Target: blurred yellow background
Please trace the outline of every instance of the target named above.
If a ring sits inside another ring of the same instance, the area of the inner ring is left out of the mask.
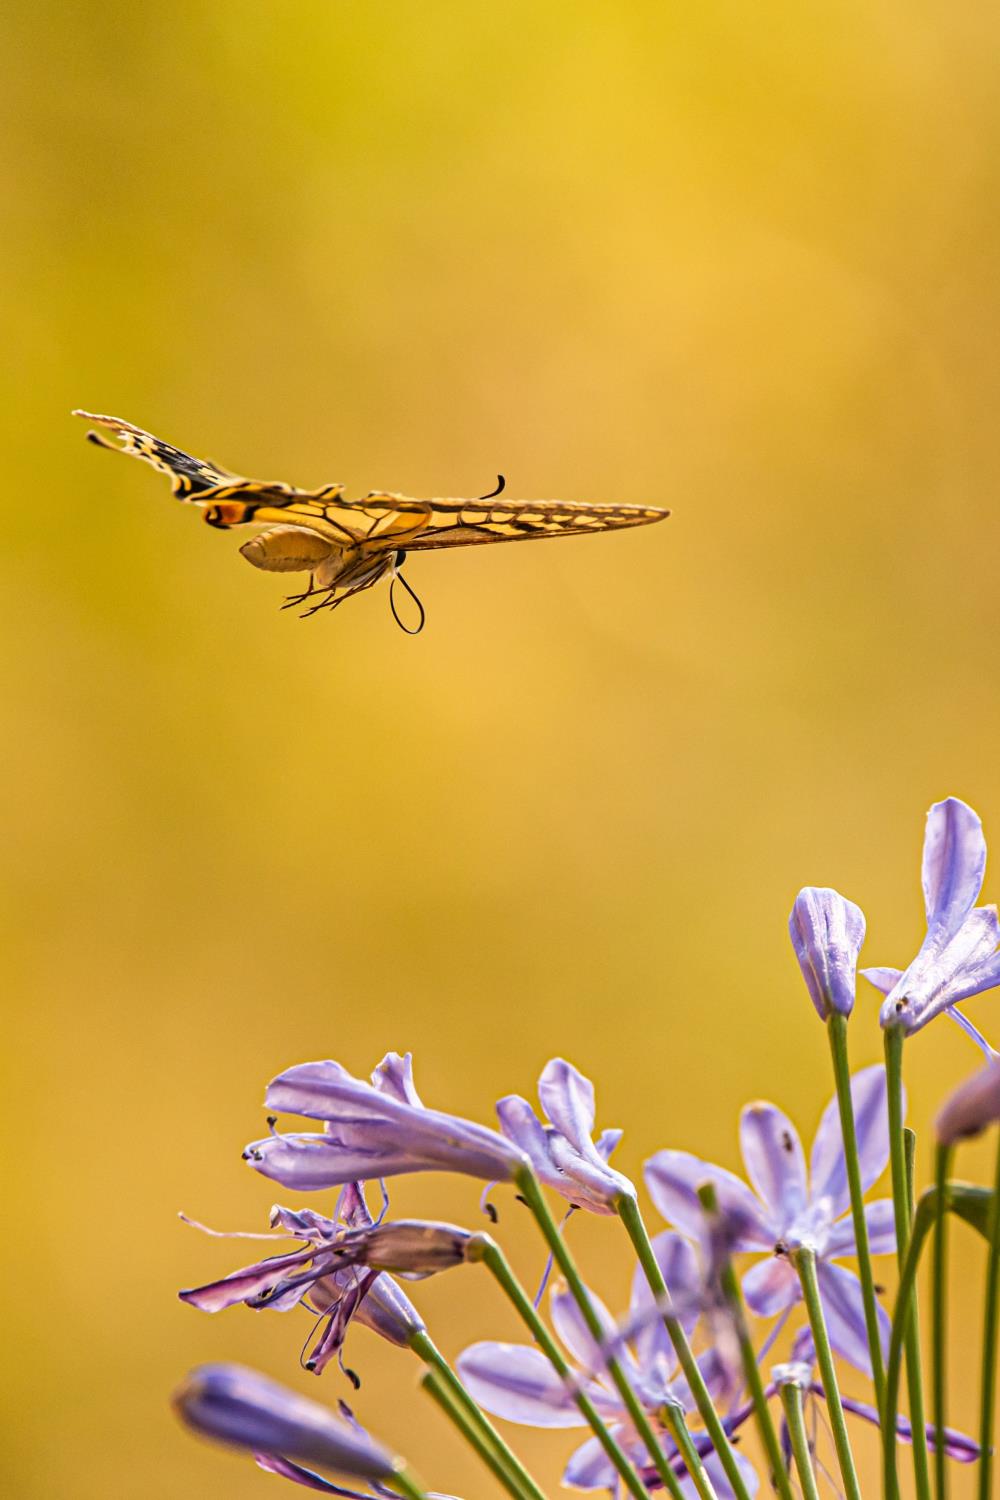
[[[4,114],[5,533],[3,547],[7,1018],[7,1493],[21,1497],[277,1497],[281,1482],[180,1432],[166,1398],[187,1367],[207,1359],[241,1358],[317,1396],[348,1394],[335,1370],[319,1384],[295,1368],[305,1315],[195,1314],[174,1293],[250,1258],[179,1224],[178,1208],[222,1228],[262,1228],[274,1189],[240,1164],[239,1149],[261,1131],[262,1084],[285,1064],[332,1055],[363,1075],[387,1048],[413,1049],[425,1099],[487,1120],[499,1094],[532,1091],[544,1060],[563,1052],[597,1080],[601,1124],[627,1127],[617,1164],[634,1175],[655,1148],[675,1144],[736,1166],[736,1114],[749,1097],[775,1097],[810,1135],[831,1089],[825,1041],[790,954],[785,916],[801,883],[836,884],[868,912],[868,963],[905,963],[922,935],[918,861],[926,805],[952,792],[972,802],[1000,841],[997,442],[1000,218],[996,7],[879,0],[869,5],[345,2],[69,6],[38,0],[6,7]],[[417,641],[397,632],[382,588],[307,624],[278,611],[283,582],[254,573],[147,469],[86,448],[75,405],[119,414],[243,473],[304,483],[477,496],[505,472],[510,496],[669,504],[667,525],[616,537],[410,559],[430,623]],[[347,1352],[365,1380],[355,1409],[434,1485],[476,1499],[494,1491],[415,1390],[415,1361],[358,1330]],[[442,1347],[517,1332],[483,1278],[470,1269],[416,1290]],[[907,1051],[917,1126],[978,1055],[943,1021]],[[955,1325],[956,1420],[974,1423],[981,1264],[963,1238]],[[572,1231],[589,1276],[618,1311],[628,1296],[622,1233],[579,1217]],[[478,1223],[476,1183],[422,1178],[395,1187],[393,1208]],[[520,1447],[552,1487],[576,1434],[524,1435]],[[876,997],[864,990],[851,1029],[857,1064],[879,1057]],[[544,1259],[513,1203],[499,1224],[529,1281]],[[985,1173],[986,1153],[967,1150],[963,1170]],[[969,1006],[989,1030],[995,996]]]

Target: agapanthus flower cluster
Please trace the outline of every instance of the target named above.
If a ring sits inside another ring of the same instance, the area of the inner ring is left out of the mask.
[[[661,1490],[694,1500],[741,1500],[772,1490],[785,1500],[829,1486],[851,1500],[862,1500],[852,1434],[859,1420],[879,1428],[886,1500],[895,1500],[905,1460],[913,1465],[917,1495],[929,1494],[931,1468],[941,1496],[951,1462],[976,1463],[981,1497],[990,1493],[1000,1276],[1000,1185],[977,1189],[950,1176],[955,1150],[1000,1121],[1000,1060],[957,1004],[1000,985],[996,907],[977,905],[986,868],[982,825],[970,807],[950,798],[929,811],[922,873],[928,932],[908,967],[860,971],[884,996],[879,1013],[886,1063],[862,1056],[880,1036],[874,1025],[858,1036],[856,976],[867,923],[859,906],[828,887],[804,887],[791,906],[790,937],[810,999],[827,1031],[836,1092],[818,1115],[808,1159],[797,1126],[776,1103],[748,1102],[737,1121],[744,1175],[701,1157],[665,1105],[664,1139],[635,1163],[656,1216],[654,1233],[633,1179],[609,1164],[623,1133],[598,1129],[594,1085],[561,1057],[545,1065],[538,1087],[542,1116],[519,1093],[496,1103],[497,1128],[423,1104],[408,1055],[388,1053],[366,1081],[337,1061],[314,1061],[284,1069],[265,1093],[269,1133],[243,1150],[255,1171],[291,1194],[324,1195],[292,1206],[273,1206],[267,1230],[238,1236],[274,1240],[274,1253],[179,1296],[210,1313],[238,1305],[265,1311],[304,1311],[314,1320],[305,1344],[298,1325],[288,1350],[322,1381],[314,1401],[251,1370],[210,1365],[192,1373],[175,1398],[183,1419],[198,1431],[252,1455],[267,1470],[301,1486],[347,1497],[432,1494],[394,1452],[368,1435],[341,1397],[363,1398],[380,1418],[367,1380],[356,1397],[358,1353],[344,1354],[356,1324],[415,1355],[421,1383],[456,1442],[463,1441],[513,1500],[544,1500],[546,1491],[517,1454],[516,1430],[577,1428],[586,1434],[563,1467],[562,1484],[634,1498]],[[987,1239],[980,1430],[974,1437],[946,1424],[944,1246],[956,1216]],[[988,1054],[988,1062],[939,1108],[935,1171],[929,1188],[914,1186],[906,1124],[902,1045],[940,1014],[951,1014]],[[401,1284],[444,1273],[494,1278],[525,1326],[520,1343],[475,1328],[450,1361]],[[393,1216],[391,1178],[435,1171],[471,1177],[487,1185],[464,1225]],[[609,1306],[577,1269],[573,1214],[596,1214],[635,1258],[627,1297]],[[538,1292],[521,1284],[491,1229],[505,1187],[528,1208],[536,1232]],[[925,1380],[915,1331],[921,1277],[933,1259],[932,1380]],[[304,1118],[316,1127],[285,1129],[280,1116]]]

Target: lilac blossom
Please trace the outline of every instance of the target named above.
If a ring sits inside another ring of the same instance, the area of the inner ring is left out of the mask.
[[[667,1220],[695,1239],[704,1236],[704,1218],[696,1188],[708,1180],[715,1186],[720,1212],[727,1219],[734,1252],[768,1253],[743,1275],[743,1292],[749,1308],[763,1318],[783,1313],[801,1299],[800,1284],[789,1253],[802,1246],[814,1250],[824,1312],[833,1349],[858,1369],[871,1374],[862,1291],[857,1275],[835,1262],[857,1254],[838,1105],[834,1097],[825,1110],[815,1136],[808,1173],[800,1137],[788,1117],[770,1103],[760,1102],[744,1108],[740,1123],[740,1144],[750,1186],[732,1173],[683,1151],[661,1150],[646,1163],[645,1178],[654,1203]],[[885,1070],[879,1065],[860,1070],[850,1081],[863,1189],[867,1190],[883,1174],[889,1155]],[[890,1198],[867,1204],[865,1214],[872,1253],[887,1253],[895,1249],[893,1206]],[[878,1309],[882,1347],[888,1348],[889,1320],[883,1309]]]
[[[452,1171],[488,1180],[510,1180],[529,1163],[525,1155],[501,1135],[478,1124],[423,1106],[413,1084],[411,1058],[389,1053],[377,1067],[370,1083],[355,1078],[335,1061],[310,1062],[289,1068],[271,1082],[265,1094],[269,1108],[323,1121],[323,1132],[276,1134],[247,1146],[243,1156],[262,1174],[296,1190],[317,1190],[359,1179],[373,1179],[426,1170]]]
[[[818,1013],[825,1022],[834,1011],[849,1017],[855,1002],[857,959],[865,936],[865,919],[861,909],[832,889],[805,887],[797,896],[789,920],[790,935],[808,990]]]
[[[392,1478],[401,1469],[397,1460],[359,1428],[340,1420],[323,1406],[297,1394],[253,1370],[234,1364],[203,1365],[191,1373],[174,1395],[174,1406],[183,1421],[201,1434],[228,1445],[247,1450],[264,1461],[262,1465],[293,1479],[299,1463],[316,1465],[353,1478],[376,1481]]]
[[[608,1350],[613,1348],[680,1478],[684,1494],[696,1494],[662,1419],[664,1407],[677,1402],[687,1411],[695,1407],[685,1379],[677,1373],[675,1357],[659,1317],[651,1315],[654,1304],[644,1275],[637,1267],[633,1281],[629,1322],[638,1330],[630,1344],[622,1345],[622,1332],[597,1296],[587,1293],[607,1335],[600,1347],[587,1327],[575,1301],[560,1281],[553,1286],[550,1296],[551,1317],[556,1332],[576,1366],[574,1383],[564,1382],[538,1347],[485,1341],[468,1347],[459,1357],[456,1365],[468,1390],[485,1410],[514,1422],[542,1428],[569,1428],[587,1425],[573,1397],[578,1390],[584,1390],[624,1450],[641,1471],[649,1462],[648,1452],[604,1368]],[[690,1333],[699,1315],[701,1280],[694,1249],[683,1237],[667,1230],[654,1240],[654,1250],[666,1280],[676,1292],[685,1330]],[[591,1437],[572,1454],[563,1475],[563,1485],[579,1489],[616,1491],[617,1474],[596,1437]],[[728,1389],[729,1373],[711,1348],[698,1359],[708,1389],[717,1397]],[[717,1457],[708,1453],[704,1463],[720,1500],[734,1494]],[[735,1456],[749,1491],[755,1492],[758,1482],[750,1465],[739,1455]]]
[[[385,1227],[374,1222],[365,1203],[360,1183],[345,1186],[334,1220],[307,1209],[298,1211],[275,1206],[271,1213],[272,1235],[234,1235],[241,1238],[299,1239],[303,1248],[263,1259],[204,1286],[179,1292],[181,1299],[203,1311],[216,1312],[242,1302],[250,1307],[286,1311],[300,1303],[322,1315],[322,1330],[306,1360],[306,1367],[318,1373],[341,1351],[350,1322],[355,1319],[395,1345],[406,1346],[425,1329],[424,1321],[392,1277],[366,1263],[359,1251],[365,1239]]]
[[[528,1101],[517,1095],[508,1095],[495,1105],[502,1134],[528,1156],[539,1180],[567,1199],[571,1206],[603,1214],[615,1214],[617,1201],[623,1197],[636,1198],[634,1184],[607,1164],[610,1156],[622,1137],[621,1130],[605,1130],[594,1142],[595,1100],[593,1084],[568,1062],[556,1057],[547,1064],[539,1079],[538,1092],[547,1123],[540,1122]]]
[[[974,811],[955,797],[934,804],[928,812],[923,853],[922,880],[928,930],[916,957],[904,971],[885,967],[862,970],[862,974],[885,996],[880,1013],[881,1027],[901,1026],[908,1035],[918,1031],[942,1011],[949,1013],[989,1056],[994,1051],[956,1007],[958,1002],[1000,985],[1000,926],[995,905],[976,907],[985,871],[986,847],[981,821]]]
[[[962,1082],[951,1094],[941,1108],[935,1121],[935,1130],[939,1141],[945,1145],[951,1145],[960,1140],[974,1137],[982,1133],[989,1125],[1000,1122],[1000,1058],[995,1057],[987,1066]]]

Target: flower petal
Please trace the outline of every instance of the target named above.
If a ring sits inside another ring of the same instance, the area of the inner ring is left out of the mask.
[[[831,889],[807,887],[796,898],[789,921],[790,936],[809,992],[818,1013],[825,1021],[834,1011],[848,1016],[854,1007],[858,956],[865,936],[865,918],[859,907]]]
[[[270,1258],[234,1272],[212,1283],[197,1288],[181,1290],[178,1295],[181,1300],[204,1311],[213,1313],[258,1296],[282,1280],[286,1271],[303,1266],[313,1260],[317,1250],[311,1246],[306,1249]],[[307,1289],[308,1284],[301,1289],[300,1297]]]
[[[589,1372],[597,1373],[605,1367],[605,1355],[594,1339],[575,1300],[561,1279],[553,1281],[550,1297],[551,1319],[556,1332],[564,1346],[580,1366]],[[591,1306],[602,1327],[605,1340],[613,1346],[617,1340],[619,1331],[616,1322],[600,1299],[588,1289]]]
[[[773,1244],[763,1207],[745,1183],[731,1172],[704,1161],[690,1153],[668,1149],[659,1151],[645,1163],[644,1174],[650,1196],[664,1218],[695,1239],[701,1238],[704,1230],[703,1211],[695,1189],[703,1183],[710,1182],[715,1186],[720,1211],[734,1232],[733,1250],[740,1251],[772,1248]]]
[[[889,1141],[885,1071],[883,1065],[873,1065],[854,1074],[851,1080],[851,1092],[863,1188],[867,1190],[882,1174],[889,1159]],[[834,1097],[825,1110],[815,1137],[810,1164],[811,1200],[830,1199],[830,1216],[836,1220],[848,1209],[850,1201],[838,1104]]]
[[[417,1092],[413,1081],[412,1054],[408,1052],[404,1056],[391,1051],[381,1061],[372,1072],[372,1083],[375,1089],[416,1108],[423,1108],[422,1102]]]
[[[690,1242],[677,1232],[666,1229],[651,1241],[655,1257],[683,1328],[689,1336],[698,1322],[701,1311],[702,1280],[696,1253]],[[672,1346],[660,1317],[656,1317],[643,1327],[634,1340],[641,1365],[646,1365],[657,1355],[667,1362],[667,1368],[672,1370],[676,1362]],[[640,1316],[655,1307],[655,1301],[642,1268],[637,1265],[633,1275],[630,1305],[630,1314]]]
[[[473,1398],[489,1412],[520,1424],[549,1428],[577,1427],[587,1425],[572,1396],[542,1352],[529,1346],[494,1342],[480,1342],[469,1347],[459,1355],[455,1366]],[[591,1386],[587,1386],[588,1394],[593,1394]]]
[[[949,1005],[945,1013],[960,1027],[981,1050],[988,1062],[1000,1057],[1000,1052],[991,1045],[969,1018],[954,1005]]]
[[[751,1267],[745,1274],[742,1282],[744,1297],[749,1308],[758,1316],[771,1317],[787,1308],[800,1298],[800,1290],[798,1278],[788,1258],[784,1256],[773,1255]]]
[[[538,1088],[539,1098],[548,1119],[576,1148],[582,1155],[593,1149],[592,1135],[595,1118],[595,1095],[592,1083],[564,1059],[554,1058],[547,1064],[540,1077]]]
[[[923,854],[922,880],[928,928],[927,939],[936,947],[945,943],[957,932],[974,906],[981,890],[986,861],[986,846],[981,819],[968,805],[956,798],[950,797],[930,807],[927,817]]]
[[[788,1116],[767,1101],[748,1105],[740,1116],[740,1141],[743,1158],[749,1180],[770,1211],[771,1226],[777,1238],[806,1205],[808,1193],[805,1159],[798,1133]]]
[[[897,968],[885,967],[872,967],[859,971],[862,976],[884,995],[890,993],[895,987],[902,975],[903,971]]]
[[[980,1446],[974,1439],[955,1429],[944,1427],[943,1432],[943,1449],[948,1457],[963,1463],[974,1462],[980,1455]],[[876,1426],[881,1425],[882,1418],[875,1407],[842,1394],[841,1399],[844,1410],[863,1419]],[[897,1434],[902,1441],[911,1444],[913,1433],[912,1425],[907,1417],[901,1414],[897,1418]],[[927,1441],[932,1452],[935,1447],[935,1432],[933,1424],[928,1423],[926,1427]],[[815,1382],[812,1387],[816,1395],[823,1396],[823,1387]]]
[[[850,1270],[820,1260],[816,1265],[822,1304],[831,1344],[834,1350],[857,1369],[871,1377],[871,1366],[861,1285],[859,1279]],[[878,1318],[883,1356],[889,1351],[890,1321],[884,1309],[878,1304]]]
[[[592,1437],[575,1450],[567,1463],[562,1479],[562,1486],[586,1490],[607,1490],[615,1493],[618,1482],[617,1471],[605,1453],[598,1438]],[[617,1438],[621,1429],[613,1426],[610,1430]]]
[[[948,1097],[938,1114],[935,1123],[937,1138],[946,1145],[981,1134],[989,1125],[1000,1121],[1000,1059],[996,1059],[963,1081]]]
[[[704,1456],[704,1467],[719,1500],[735,1500],[735,1492],[727,1477],[720,1460],[712,1451]],[[739,1452],[735,1451],[733,1456],[746,1490],[751,1496],[757,1493],[759,1486],[759,1478],[751,1463]],[[685,1470],[680,1475],[680,1487],[687,1500],[696,1500],[697,1492],[693,1481]]]
[[[872,1254],[891,1254],[896,1249],[894,1206],[891,1199],[881,1199],[865,1205],[864,1214],[868,1231],[869,1249]],[[852,1216],[846,1216],[832,1226],[825,1254],[830,1260],[845,1255],[856,1255],[856,1243]]]

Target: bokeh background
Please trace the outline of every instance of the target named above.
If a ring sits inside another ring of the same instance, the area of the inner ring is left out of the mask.
[[[274,1191],[238,1160],[260,1128],[262,1084],[284,1064],[330,1054],[364,1074],[387,1048],[413,1048],[425,1098],[487,1120],[499,1094],[531,1091],[546,1058],[564,1052],[597,1080],[601,1124],[624,1124],[623,1170],[670,1143],[736,1166],[736,1114],[749,1097],[776,1097],[810,1135],[830,1090],[824,1038],[790,955],[785,914],[801,883],[834,883],[869,913],[868,962],[905,963],[922,934],[918,859],[926,805],[952,791],[973,803],[1000,838],[997,629],[1000,169],[996,7],[889,0],[866,4],[392,3],[32,3],[5,7],[2,290],[5,326],[3,624],[7,1167],[6,1492],[21,1497],[269,1497],[280,1482],[178,1431],[166,1398],[187,1367],[210,1358],[246,1359],[316,1395],[346,1393],[332,1370],[320,1386],[295,1368],[305,1315],[196,1315],[174,1292],[240,1263],[244,1252],[181,1226],[177,1209],[224,1228],[261,1228]],[[417,641],[396,631],[382,590],[307,624],[278,611],[283,581],[254,573],[147,469],[86,448],[74,405],[122,415],[247,474],[427,494],[481,494],[503,470],[512,496],[670,504],[668,524],[627,535],[412,559],[430,623]],[[416,1391],[414,1362],[358,1330],[349,1357],[365,1380],[355,1407],[437,1487],[477,1498],[493,1491]],[[516,1332],[497,1296],[470,1270],[417,1292],[443,1348]],[[926,1170],[932,1109],[978,1055],[943,1021],[909,1048],[908,1073]],[[955,1297],[956,1420],[974,1421],[981,1260],[964,1239]],[[612,1224],[574,1222],[574,1244],[609,1304],[624,1305],[629,1262]],[[477,1185],[426,1178],[396,1186],[394,1207],[477,1222]],[[521,1447],[552,1486],[574,1435],[525,1436]],[[513,1203],[499,1225],[528,1280],[543,1258]],[[851,1030],[858,1065],[879,1057],[875,997],[862,995]],[[990,998],[969,1008],[988,1027]]]

